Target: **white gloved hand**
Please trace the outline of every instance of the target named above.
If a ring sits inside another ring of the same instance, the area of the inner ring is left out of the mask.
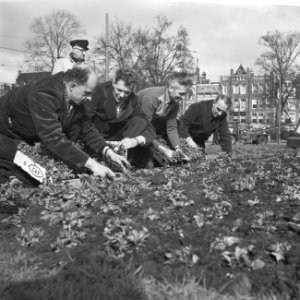
[[[139,143],[137,139],[138,138],[124,138],[124,139],[120,141],[119,148],[124,149],[122,150],[127,150],[133,148],[134,148],[139,145]]]
[[[161,145],[159,145],[157,149],[166,157],[169,162],[175,162],[178,161],[174,158],[176,157],[175,151],[172,150],[168,148]]]
[[[99,176],[104,178],[106,177],[110,179],[114,180],[116,176],[114,172],[109,168],[99,163],[95,160],[91,158],[88,158],[87,163],[86,161],[85,167],[91,170],[95,176]]]
[[[194,149],[198,149],[199,147],[194,141],[191,137],[187,137],[189,138],[186,138],[186,143],[187,141],[188,146]]]
[[[190,161],[191,159],[190,157],[185,154],[184,153],[181,147],[179,146],[178,145],[175,149],[175,154],[177,161]]]
[[[114,152],[112,149],[108,148],[109,149],[105,149],[104,152],[105,157],[111,162],[120,168],[123,172],[127,171],[125,170],[130,167],[130,164],[126,158]]]
[[[112,167],[115,167],[123,172],[125,172],[127,168],[131,167],[130,166],[130,164],[128,161],[125,157],[120,155],[116,153],[110,148],[107,145],[103,150],[102,154],[108,161],[108,163],[112,164]]]

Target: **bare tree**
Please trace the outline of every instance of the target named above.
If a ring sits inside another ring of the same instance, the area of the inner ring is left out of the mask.
[[[50,14],[35,18],[31,24],[30,29],[33,35],[32,38],[25,41],[25,47],[28,53],[26,59],[28,69],[34,71],[44,71],[48,70],[51,71],[57,58],[61,57],[66,54],[66,50],[70,47],[69,43],[72,38],[73,37],[81,32],[80,23],[72,13],[62,10],[55,10]]]
[[[150,36],[149,50],[147,53],[147,58],[146,67],[149,71],[150,79],[151,84],[157,84],[166,80],[168,75],[175,70],[191,71],[192,67],[192,59],[191,52],[188,48],[189,42],[188,33],[186,29],[182,27],[179,28],[176,35],[168,35],[168,31],[172,25],[172,21],[168,20],[165,16],[161,15],[157,17],[158,23],[156,28],[154,28]]]
[[[144,60],[146,56],[147,45],[148,41],[148,31],[143,29],[134,30],[131,24],[126,24],[122,21],[116,20],[110,27],[110,38],[108,46],[106,42],[106,38],[103,34],[98,38],[97,45],[94,51],[93,55],[98,63],[97,68],[98,73],[104,74],[103,69],[104,66],[103,63],[105,57],[105,53],[106,47],[109,47],[109,55],[111,70],[122,67],[122,68],[126,68],[126,67],[135,69],[138,72],[144,65]]]
[[[260,43],[269,49],[265,52],[257,59],[256,64],[269,74],[268,83],[269,89],[265,96],[275,104],[277,111],[276,117],[278,126],[280,124],[281,116],[286,107],[289,97],[295,92],[293,84],[287,84],[288,81],[294,81],[298,67],[297,64],[297,59],[300,53],[300,32],[282,32],[277,31],[273,32],[268,32],[267,34],[260,37]],[[277,137],[279,140],[280,133],[280,125]]]
[[[110,26],[110,36],[109,45],[107,45],[104,34],[98,40],[98,46],[94,56],[104,57],[106,47],[109,47],[110,57],[112,68],[119,67],[128,67],[133,68],[136,73],[139,80],[139,88],[151,85],[156,85],[162,83],[171,72],[178,69],[187,71],[191,71],[193,66],[193,61],[191,56],[191,52],[188,47],[189,43],[188,31],[184,28],[180,27],[175,35],[170,35],[168,31],[173,23],[162,15],[157,17],[157,25],[151,29],[145,28],[134,29],[131,24],[126,24],[118,20]]]

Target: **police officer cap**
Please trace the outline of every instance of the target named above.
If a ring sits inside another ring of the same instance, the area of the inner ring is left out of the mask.
[[[88,40],[81,40],[77,39],[79,40],[72,40],[70,43],[71,46],[74,47],[76,46],[81,48],[86,51],[89,50],[88,45],[89,44]]]

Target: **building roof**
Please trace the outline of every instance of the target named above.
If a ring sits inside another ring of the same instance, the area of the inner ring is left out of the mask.
[[[235,73],[235,75],[242,75],[240,74],[244,75],[247,74],[247,73],[241,63],[240,65]]]
[[[19,85],[25,85],[33,83],[38,81],[51,75],[51,72],[33,72],[23,73],[19,72],[19,74],[16,80],[16,84]]]

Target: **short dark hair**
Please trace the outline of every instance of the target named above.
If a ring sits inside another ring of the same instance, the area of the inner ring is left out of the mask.
[[[132,70],[123,68],[121,68],[117,70],[115,75],[115,79],[114,81],[115,83],[121,80],[123,80],[125,82],[126,86],[134,86],[136,82],[135,77],[135,76]]]
[[[86,84],[88,80],[90,75],[93,71],[88,67],[84,66],[79,66],[75,65],[72,69],[67,70],[64,75],[64,79],[66,82],[70,82],[72,81],[78,84],[78,85],[82,85]]]
[[[224,103],[227,105],[228,109],[232,106],[232,102],[231,98],[225,95],[221,95],[223,94],[219,95],[218,95],[216,99],[214,101],[215,103],[219,101],[217,100],[224,100]]]
[[[193,83],[189,74],[190,73],[184,72],[179,72],[175,71],[177,72],[172,72],[168,77],[168,83],[170,83],[172,81],[176,81],[181,85],[185,86],[189,86],[193,85]]]

